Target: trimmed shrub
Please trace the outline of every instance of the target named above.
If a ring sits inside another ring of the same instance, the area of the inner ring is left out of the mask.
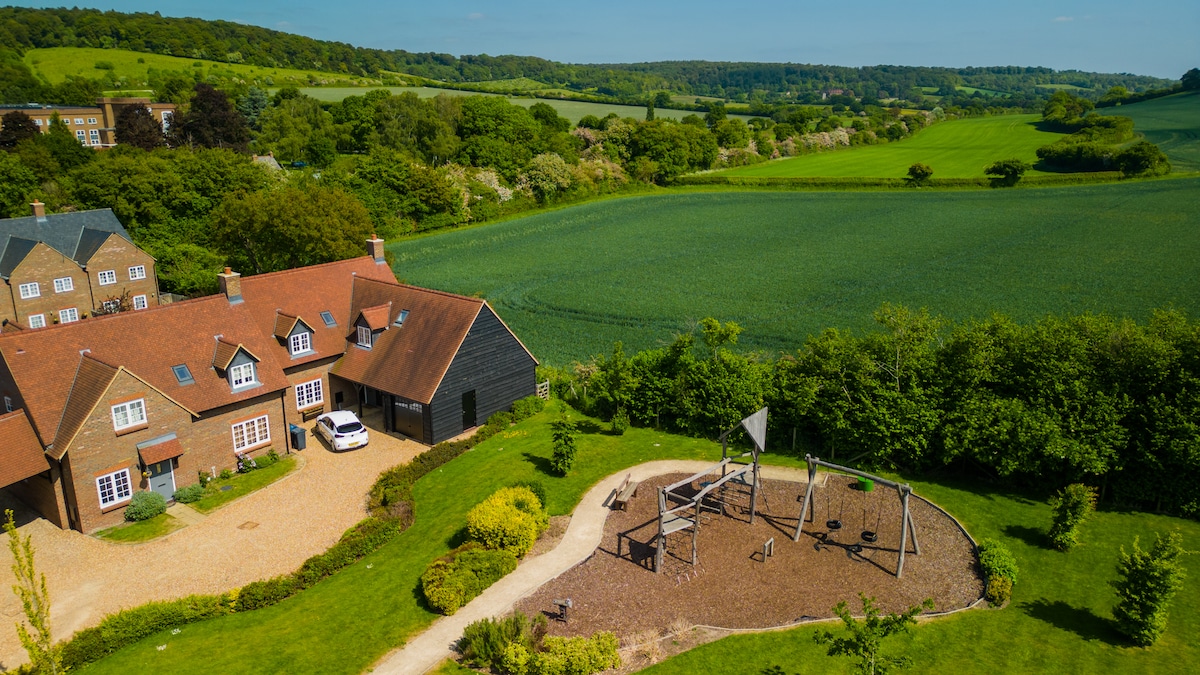
[[[252,582],[246,585],[238,592],[234,606],[235,612],[248,611],[273,605],[292,595],[297,589],[295,579],[290,575],[283,575],[270,579]]]
[[[527,487],[501,488],[467,513],[467,527],[470,538],[491,549],[504,549],[510,551],[517,557],[523,557],[533,545],[537,538],[548,525],[549,517],[537,496]]]
[[[186,504],[194,503],[202,498],[204,491],[204,486],[199,483],[176,490],[172,497],[176,502]]]
[[[551,461],[552,467],[559,475],[566,476],[573,464],[576,453],[575,440],[574,436],[576,429],[575,423],[568,418],[565,413],[559,419],[552,422],[553,452]]]
[[[617,435],[623,435],[630,425],[630,422],[628,414],[623,408],[619,408],[611,420],[611,428],[613,433]]]
[[[545,407],[546,401],[535,395],[534,395],[515,401],[512,405],[512,414],[515,421],[521,421],[541,412]]]
[[[544,651],[533,654],[529,660],[526,672],[530,675],[589,675],[613,668],[620,667],[621,663],[618,652],[619,644],[615,635],[611,632],[599,632],[588,638],[580,637],[563,638],[559,637],[546,637],[543,644]]]
[[[1010,599],[1012,588],[1016,581],[1019,570],[1014,556],[1005,546],[996,540],[986,539],[980,542],[978,547],[980,564],[987,583],[986,599],[995,606],[1003,605]]]
[[[511,616],[500,619],[484,619],[471,623],[465,628],[463,636],[457,643],[456,648],[463,656],[466,663],[478,667],[489,667],[506,672],[514,672],[514,668],[504,666],[505,660],[508,656],[508,648],[514,645],[525,650],[524,662],[528,660],[528,653],[540,646],[545,634],[547,621],[545,615],[539,614],[532,621],[522,613],[518,611]]]
[[[155,491],[138,491],[132,497],[130,503],[125,510],[124,516],[127,521],[142,521],[147,520],[165,512],[166,508],[166,499]]]
[[[530,656],[530,650],[521,644],[516,642],[506,643],[503,653],[499,662],[499,667],[500,671],[512,675],[526,675],[528,671]]]
[[[498,580],[516,568],[518,558],[508,550],[487,550],[474,543],[470,543],[453,552],[448,556],[432,562],[421,576],[421,586],[427,602],[432,609],[446,615],[452,615],[461,607]]]
[[[544,508],[547,503],[547,495],[545,486],[540,480],[528,479],[513,482],[508,487],[523,487],[529,489],[537,498]]]
[[[1186,573],[1181,559],[1185,552],[1182,546],[1182,536],[1176,531],[1166,537],[1156,536],[1155,545],[1148,551],[1141,550],[1135,537],[1131,553],[1127,554],[1122,545],[1118,567],[1119,580],[1111,582],[1117,593],[1118,601],[1113,611],[1118,629],[1141,647],[1151,646],[1166,629],[1170,602],[1181,587]]]
[[[96,661],[146,637],[162,631],[206,619],[228,614],[231,610],[229,598],[224,595],[194,595],[172,601],[150,603],[105,617],[99,625],[76,633],[63,647],[63,667],[71,670]]]
[[[998,576],[992,576],[987,579],[987,584],[985,597],[991,605],[1001,606],[1008,602],[1011,597],[1011,593],[1013,584],[1012,580],[1006,577]]]
[[[1078,528],[1094,510],[1096,502],[1096,490],[1086,485],[1077,483],[1069,485],[1054,497],[1050,503],[1053,509],[1053,523],[1048,531],[1053,547],[1061,551],[1067,551],[1077,544]]]

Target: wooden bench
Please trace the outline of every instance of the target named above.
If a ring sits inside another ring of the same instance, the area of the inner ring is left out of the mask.
[[[628,474],[616,491],[616,495],[613,500],[612,507],[616,509],[625,510],[628,501],[636,495],[640,482],[631,481],[631,474]]]

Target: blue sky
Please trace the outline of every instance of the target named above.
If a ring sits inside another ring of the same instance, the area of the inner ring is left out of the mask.
[[[123,11],[160,11],[163,15],[232,20],[367,47],[466,54],[522,54],[575,63],[625,62],[690,59],[789,62],[855,66],[885,64],[960,67],[1002,65],[1038,66],[1104,72],[1125,72],[1178,79],[1187,69],[1200,66],[1200,1],[1196,0],[1040,0],[907,0],[793,1],[769,4],[706,0],[596,0],[586,3],[539,0],[349,0],[316,2],[312,0],[120,0],[79,5]],[[64,3],[15,3],[28,6],[56,6]]]

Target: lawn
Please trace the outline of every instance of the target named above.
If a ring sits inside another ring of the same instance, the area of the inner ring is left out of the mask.
[[[1188,92],[1128,105],[1099,109],[1100,114],[1128,116],[1135,121],[1135,130],[1160,147],[1168,156],[1172,163],[1174,171],[1200,171],[1200,92]]]
[[[229,502],[258,490],[280,479],[292,471],[296,466],[296,457],[284,456],[274,463],[244,474],[235,473],[228,479],[217,478],[211,482],[205,490],[203,498],[189,505],[201,513],[208,513]]]
[[[884,653],[912,657],[912,667],[903,672],[1025,673],[1066,672],[1089,673],[1191,673],[1200,659],[1200,555],[1186,556],[1188,576],[1184,590],[1174,599],[1166,636],[1149,650],[1129,646],[1110,625],[1115,595],[1107,583],[1116,578],[1115,568],[1119,547],[1128,547],[1139,534],[1144,549],[1153,543],[1154,534],[1180,530],[1188,550],[1200,549],[1200,523],[1140,513],[1101,512],[1083,526],[1082,545],[1066,554],[1047,549],[1043,532],[1051,519],[1048,506],[1018,495],[994,493],[973,485],[912,482],[914,490],[939,504],[960,519],[975,538],[999,538],[1017,557],[1021,571],[1010,605],[1005,609],[972,611],[926,622],[909,635],[892,638],[885,642]],[[765,668],[779,664],[788,673],[851,673],[850,659],[829,657],[811,638],[817,627],[731,637],[692,650],[643,672],[655,675],[704,672],[759,674]]]
[[[461,541],[466,510],[497,488],[517,480],[535,478],[545,483],[552,514],[570,513],[583,492],[601,477],[652,458],[718,458],[718,444],[635,428],[616,438],[591,425],[579,436],[576,472],[564,479],[545,474],[550,445],[548,423],[557,413],[553,405],[547,411],[492,438],[418,482],[415,489],[417,516],[413,526],[378,552],[301,594],[270,608],[185,626],[177,635],[164,631],[83,670],[88,673],[116,673],[149,670],[189,673],[230,672],[293,672],[358,673],[435,618],[418,602],[417,580],[426,563]],[[960,517],[975,537],[1000,537],[1016,553],[1022,569],[1011,608],[1000,611],[975,611],[930,623],[888,645],[915,658],[918,672],[937,672],[963,667],[972,672],[1042,672],[1069,665],[1077,672],[1183,672],[1200,657],[1200,602],[1200,555],[1188,558],[1189,582],[1175,603],[1167,636],[1150,650],[1127,648],[1106,624],[1113,600],[1106,582],[1112,578],[1117,548],[1142,533],[1144,542],[1154,533],[1180,528],[1190,549],[1200,548],[1200,525],[1190,521],[1132,513],[1101,513],[1084,527],[1081,547],[1067,555],[1044,549],[1042,531],[1049,519],[1049,507],[1021,496],[992,492],[978,485],[914,481],[915,490]],[[742,636],[704,646],[658,666],[653,672],[757,672],[778,663],[791,672],[846,672],[845,665],[823,656],[811,642],[811,627],[795,631]],[[237,639],[250,634],[280,636],[266,649],[260,641]],[[771,460],[796,465],[793,459],[775,457]]]
[[[909,166],[917,162],[925,163],[934,170],[934,177],[949,178],[983,177],[986,166],[997,160],[1014,157],[1033,163],[1037,161],[1036,149],[1062,138],[1062,134],[1038,130],[1035,123],[1040,119],[1040,115],[1004,115],[946,121],[927,128],[910,138],[892,143],[841,149],[778,160],[719,172],[724,175],[786,177],[803,176],[856,177],[904,177]],[[1029,175],[1042,173],[1033,171]]]
[[[912,190],[879,192],[694,192],[600,201],[490,225],[390,243],[399,279],[418,285],[486,298],[542,362],[561,365],[611,351],[613,341],[624,340],[627,352],[660,345],[706,316],[736,321],[745,329],[738,342],[744,349],[790,352],[824,328],[874,329],[871,315],[884,301],[918,307],[955,319],[985,318],[998,311],[1027,322],[1051,313],[1103,312],[1145,320],[1154,308],[1173,306],[1194,315],[1200,313],[1200,199],[1200,178],[1075,187],[963,191]]]
[[[602,433],[596,427],[578,437],[577,469],[564,479],[547,475],[550,453],[549,421],[556,412],[553,405],[547,411],[497,435],[419,481],[414,490],[417,516],[413,526],[379,551],[312,588],[273,607],[185,626],[177,636],[165,631],[80,671],[90,673],[116,673],[147,670],[183,673],[242,672],[359,673],[393,647],[437,618],[419,602],[418,579],[426,564],[461,542],[468,509],[498,488],[521,479],[539,479],[546,485],[551,514],[570,513],[584,492],[599,479],[627,467],[657,458],[719,459],[721,447],[713,441],[684,438],[638,428],[618,437]],[[280,636],[267,647],[257,640],[237,639],[250,634]]]
[[[148,70],[152,68],[162,71],[179,71],[199,74],[205,78],[215,71],[226,77],[235,77],[260,86],[306,85],[314,82],[354,84],[369,84],[372,79],[325,72],[265,67],[209,61],[117,49],[58,47],[28,50],[25,54],[24,61],[36,75],[55,85],[72,75],[93,79],[103,76],[107,71],[95,68],[96,63],[107,62],[113,66],[112,73],[128,79],[128,88],[134,89],[147,84]]]
[[[167,513],[163,513],[152,518],[142,521],[126,523],[99,531],[95,534],[98,538],[110,541],[124,543],[136,543],[151,540],[168,534],[183,527],[183,523]]]

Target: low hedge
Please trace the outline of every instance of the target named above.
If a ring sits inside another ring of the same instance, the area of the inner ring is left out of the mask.
[[[63,647],[63,665],[66,670],[75,669],[96,661],[126,646],[162,631],[202,620],[227,614],[233,611],[229,595],[194,595],[177,600],[165,602],[154,602],[106,616],[98,626],[78,631]]]
[[[166,499],[157,492],[149,491],[139,491],[134,494],[124,513],[125,521],[144,521],[166,512]]]
[[[468,536],[488,548],[509,550],[518,558],[524,557],[548,525],[549,517],[537,495],[528,487],[516,486],[500,489],[470,510],[467,515]]]
[[[177,503],[189,504],[200,500],[204,495],[204,485],[198,483],[176,490],[172,497]]]
[[[1019,570],[1014,556],[1004,545],[994,539],[983,539],[978,546],[980,563],[987,586],[985,596],[989,602],[995,605],[1002,605],[1010,599],[1012,588],[1016,581]]]

